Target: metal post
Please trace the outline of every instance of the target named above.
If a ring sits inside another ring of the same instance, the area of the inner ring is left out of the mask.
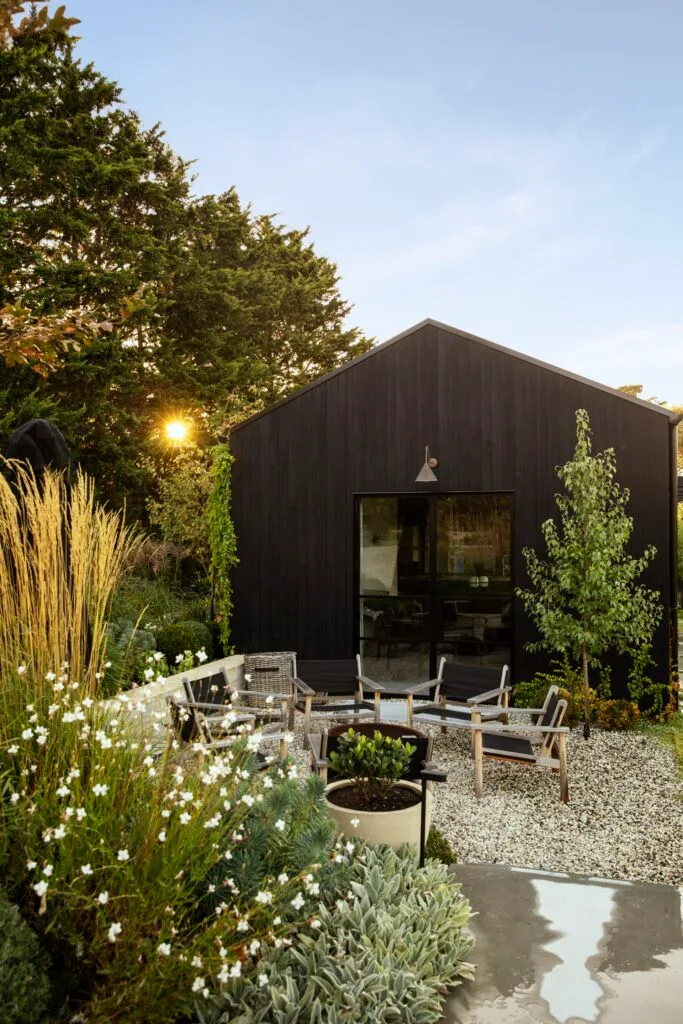
[[[420,838],[420,849],[419,866],[423,868],[425,861],[426,833],[426,813],[427,791],[427,780],[423,777],[421,781],[421,815]]]

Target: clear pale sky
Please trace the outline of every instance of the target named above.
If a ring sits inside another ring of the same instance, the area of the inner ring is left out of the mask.
[[[642,382],[648,394],[683,404],[683,2],[677,0],[202,0],[67,0],[67,12],[81,17],[79,53],[123,86],[126,101],[149,123],[160,121],[174,150],[196,162],[197,191],[220,192],[233,184],[257,212],[272,212],[294,227],[309,225],[316,248],[339,264],[342,293],[355,305],[350,321],[382,341],[428,315],[611,385]]]

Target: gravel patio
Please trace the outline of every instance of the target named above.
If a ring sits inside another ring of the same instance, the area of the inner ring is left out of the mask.
[[[436,787],[433,822],[449,841],[461,863],[503,864],[538,870],[576,873],[595,877],[683,885],[683,786],[673,754],[651,735],[638,732],[628,733],[592,731],[590,740],[584,742],[580,730],[572,730],[568,742],[570,803],[560,802],[558,776],[548,770],[484,760],[484,797],[477,801],[473,791],[474,778],[469,733],[452,729],[444,736],[437,727],[428,727],[434,734],[433,761],[448,771],[448,783]],[[299,763],[309,765],[298,734],[290,750]]]

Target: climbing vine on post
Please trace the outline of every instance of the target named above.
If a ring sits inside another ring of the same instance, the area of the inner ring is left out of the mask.
[[[637,699],[648,693],[656,704],[661,703],[661,689],[647,679],[652,637],[663,612],[659,594],[636,582],[657,552],[649,545],[638,558],[628,552],[634,524],[626,509],[631,494],[615,481],[616,461],[613,448],[593,455],[588,413],[580,408],[576,414],[577,444],[573,457],[556,471],[566,491],[555,496],[559,512],[559,524],[550,519],[543,523],[541,529],[547,552],[544,560],[528,547],[523,550],[531,588],[515,590],[540,634],[540,640],[526,645],[529,650],[543,649],[569,658],[581,665],[584,697],[584,737],[589,737],[589,673],[610,650],[632,657],[632,667],[628,680],[631,697]]]
[[[221,637],[226,653],[229,649],[230,627],[232,607],[232,594],[231,571],[238,562],[236,536],[231,516],[231,490],[233,457],[227,443],[214,447],[212,465],[213,487],[208,500],[208,516],[212,579]]]

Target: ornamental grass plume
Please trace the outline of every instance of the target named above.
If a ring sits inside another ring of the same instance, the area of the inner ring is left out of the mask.
[[[50,695],[49,675],[67,664],[71,680],[78,680],[83,696],[95,698],[104,649],[106,616],[111,597],[144,538],[131,527],[126,525],[122,514],[96,505],[92,480],[80,473],[72,486],[62,473],[46,471],[40,480],[20,463],[6,463],[12,482],[0,474],[0,704],[0,735],[27,703],[36,703]],[[22,665],[25,669],[19,682],[15,673]]]

